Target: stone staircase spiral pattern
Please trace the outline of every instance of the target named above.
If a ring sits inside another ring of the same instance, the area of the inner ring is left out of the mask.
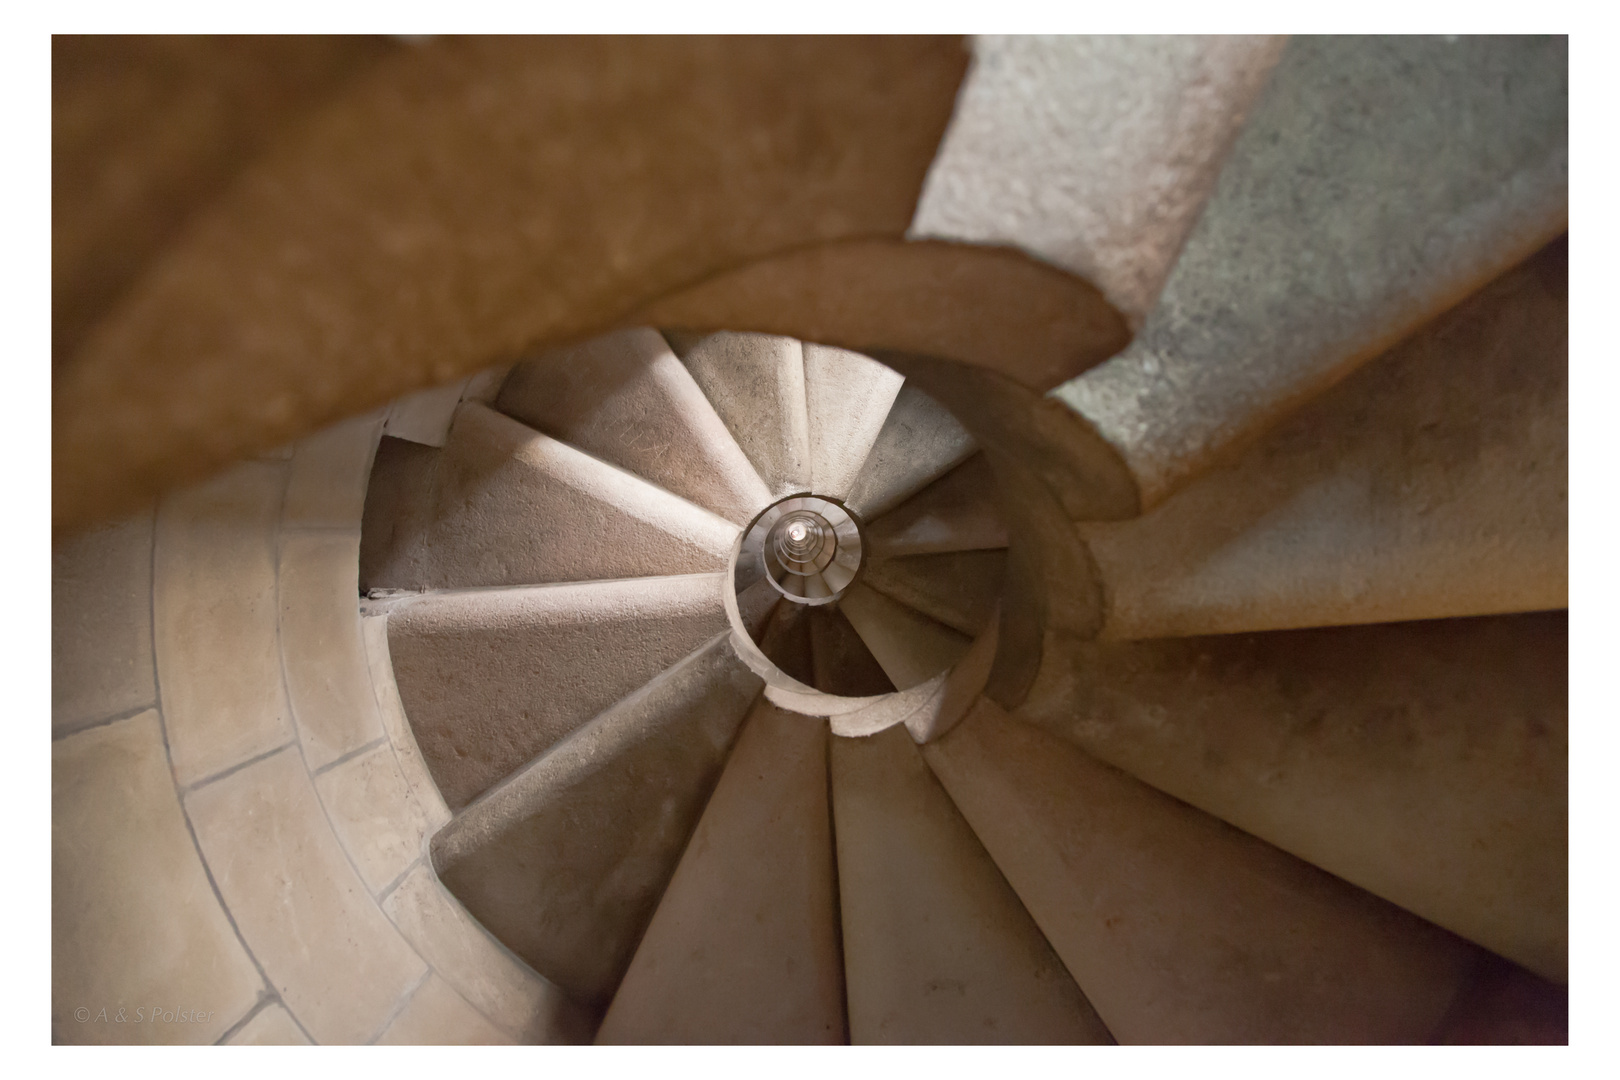
[[[1552,1042],[1567,1041],[1567,52],[1561,39],[1051,40],[983,39],[913,216],[909,249],[943,259],[953,244],[1011,244],[1098,285],[1136,337],[1093,352],[921,348],[907,308],[884,338],[846,292],[800,310],[771,290],[882,256],[834,243],[826,265],[764,260],[755,278],[718,276],[619,325],[433,386],[162,495],[141,512],[62,540],[53,555],[53,1038],[59,1042],[1038,1044]],[[1075,164],[1051,148],[1090,140],[1120,148]]]

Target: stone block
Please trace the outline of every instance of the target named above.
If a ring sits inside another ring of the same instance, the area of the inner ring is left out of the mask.
[[[283,517],[286,525],[359,529],[372,461],[381,434],[383,419],[377,411],[338,423],[294,445]]]
[[[373,691],[386,736],[393,749],[396,762],[413,797],[426,815],[425,826],[431,833],[449,821],[451,813],[432,778],[400,701],[388,643],[387,617],[362,617],[361,632],[371,676]]]
[[[372,894],[377,894],[393,883],[424,850],[429,818],[406,782],[390,745],[385,742],[316,776],[316,786],[335,832]]]
[[[123,522],[81,534],[53,549],[51,590],[52,676],[52,726],[54,734],[156,703],[151,624],[153,514],[150,509]]]
[[[285,1007],[273,1002],[268,1004],[224,1042],[228,1045],[308,1045],[309,1041]]]
[[[376,1042],[381,1045],[510,1045],[513,1040],[494,1026],[438,976],[430,974]]]

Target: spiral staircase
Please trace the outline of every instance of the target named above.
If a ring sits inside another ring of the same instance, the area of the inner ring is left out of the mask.
[[[843,130],[862,166],[787,157],[824,187],[890,152],[919,158],[903,237],[825,212],[808,234],[677,273],[605,319],[592,316],[588,259],[546,297],[501,276],[475,226],[496,180],[501,143],[476,179],[410,174],[455,196],[429,212],[459,230],[471,289],[433,290],[434,237],[392,220],[377,243],[397,261],[351,288],[338,254],[302,292],[279,280],[355,242],[329,205],[281,221],[306,175],[323,192],[368,172],[370,158],[321,148],[390,135],[392,100],[414,101],[421,132],[500,113],[498,88],[574,62],[547,42],[402,46],[211,209],[90,330],[59,330],[58,437],[71,441],[154,370],[173,399],[95,429],[122,459],[59,451],[53,595],[53,1040],[58,1042],[1139,1043],[1567,1042],[1567,58],[1562,40],[982,40],[968,76],[948,51],[902,43],[605,45],[573,89],[635,83],[641,61],[732,72],[719,101],[747,101],[802,59],[835,88],[871,68],[903,139]],[[593,234],[603,266],[632,266],[658,208],[591,196],[644,232]],[[456,361],[412,369],[410,335],[391,329],[385,353],[342,323],[394,312]],[[223,302],[210,292],[233,259],[264,274]],[[268,365],[230,383],[220,341]],[[282,409],[275,379],[331,396]],[[676,133],[752,146],[738,130],[676,126]],[[389,190],[354,181],[381,217],[399,211]],[[183,370],[150,359],[153,343],[199,358]],[[423,87],[483,88],[432,109]],[[162,1022],[101,1020],[147,1004]],[[700,186],[674,150],[670,184]],[[766,95],[765,124],[798,106]]]

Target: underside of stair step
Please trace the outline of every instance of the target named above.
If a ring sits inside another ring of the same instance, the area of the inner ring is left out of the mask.
[[[812,491],[825,498],[844,499],[855,484],[870,451],[877,440],[904,379],[897,372],[861,354],[821,345],[805,344],[804,363],[809,429]]]
[[[1006,574],[1007,554],[1005,548],[897,558],[872,562],[861,580],[870,588],[964,634],[973,636],[984,628],[1001,595]]]
[[[678,349],[683,362],[775,498],[811,490],[810,441],[802,344],[797,339],[755,334],[721,333],[699,337],[686,348]]]
[[[985,454],[977,454],[893,510],[871,522],[866,534],[874,561],[908,555],[1004,548],[1009,544],[1008,528],[997,503],[998,484]]]
[[[861,466],[859,475],[843,502],[866,521],[874,521],[968,458],[977,448],[973,438],[945,408],[914,387],[903,385],[895,398],[877,438]]]

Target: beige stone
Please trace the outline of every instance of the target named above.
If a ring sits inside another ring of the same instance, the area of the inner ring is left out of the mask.
[[[779,497],[810,491],[809,441],[802,345],[796,338],[753,334],[723,332],[700,337],[689,349],[676,348],[678,355],[773,495]]]
[[[406,868],[425,852],[429,816],[415,798],[400,769],[391,746],[387,742],[336,765],[316,776],[316,787],[335,832],[371,892],[376,895],[399,878]]]
[[[377,1040],[378,1045],[510,1045],[514,1040],[494,1026],[437,975],[431,974],[416,990],[399,1014]]]
[[[839,603],[840,608],[897,689],[907,690],[947,670],[965,654],[972,642],[967,636],[858,582],[849,588]]]
[[[299,442],[294,448],[283,513],[283,525],[295,527],[325,527],[358,529],[362,518],[367,484],[383,421],[380,413],[372,412],[339,423]]]
[[[412,798],[425,814],[425,827],[430,833],[449,821],[451,814],[432,778],[400,701],[388,644],[387,616],[362,617],[361,633],[369,667],[374,695],[388,741],[393,750],[397,766]]]
[[[1007,567],[1006,549],[989,549],[876,560],[866,566],[862,579],[863,584],[962,633],[975,636],[983,629],[1001,594]]]
[[[378,908],[333,835],[299,754],[290,747],[187,794],[186,803],[212,874],[240,930],[279,995],[318,1043],[366,1043],[380,1031],[401,998],[423,975],[427,967]]]
[[[910,555],[1006,548],[1010,540],[1006,524],[997,502],[998,484],[984,454],[973,457],[890,512],[870,522],[865,534],[874,561]]]
[[[309,1041],[285,1007],[273,1001],[264,1007],[225,1042],[230,1045],[308,1045]]]
[[[383,901],[384,910],[413,947],[454,990],[514,1039],[523,1043],[576,1043],[588,1040],[595,1020],[501,945],[442,886],[426,863],[413,869]]]
[[[875,445],[904,377],[872,359],[852,351],[807,343],[804,350],[812,491],[826,498],[843,499],[854,485],[871,448]]]
[[[286,743],[295,736],[283,680],[278,634],[276,565],[277,524],[285,485],[285,466],[250,461],[206,484],[167,496],[159,506],[156,525],[153,592],[156,659],[166,728],[177,781],[187,785]]]
[[[67,737],[52,745],[51,978],[52,1041],[58,1043],[213,1043],[246,1012],[265,986],[212,890],[174,792],[157,712],[149,710],[134,717]],[[173,1022],[152,1022],[153,1006],[178,1014]],[[180,1011],[205,1013],[202,1022],[180,1022]]]
[[[462,399],[470,377],[407,395],[392,402],[387,410],[384,434],[432,447],[441,447],[445,444],[455,411]]]
[[[280,559],[280,637],[288,690],[308,766],[316,770],[384,735],[361,639],[357,578],[359,541],[357,534],[323,532],[290,533],[283,537]]]
[[[760,703],[749,718],[596,1036],[601,1043],[841,1044],[845,1039],[842,954],[840,949],[826,759],[827,731],[823,722]]]
[[[974,439],[953,416],[922,391],[908,384],[902,386],[844,502],[862,521],[875,520],[965,461],[978,449]]]
[[[52,699],[52,730],[57,734],[102,719],[156,704],[151,603],[153,516],[150,510],[119,524],[87,532],[53,548],[51,581]]]

